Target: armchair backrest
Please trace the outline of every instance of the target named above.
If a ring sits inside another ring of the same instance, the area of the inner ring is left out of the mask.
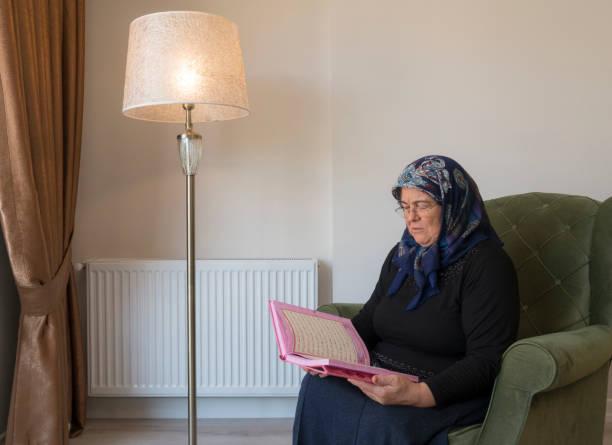
[[[578,328],[595,323],[612,325],[612,197],[603,203],[586,197],[548,193],[528,193],[492,199],[486,202],[486,207],[493,226],[504,243],[504,248],[513,260],[518,275],[521,312],[518,338]]]

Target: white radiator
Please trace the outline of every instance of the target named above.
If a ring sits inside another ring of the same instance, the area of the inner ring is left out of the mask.
[[[187,394],[186,317],[186,261],[138,260],[95,260],[87,263],[87,324],[89,396],[183,396]],[[293,396],[297,394],[302,373],[298,367],[284,363],[278,357],[278,350],[269,314],[268,298],[315,309],[317,302],[317,261],[312,259],[292,260],[198,260],[196,264],[197,382],[198,396]]]

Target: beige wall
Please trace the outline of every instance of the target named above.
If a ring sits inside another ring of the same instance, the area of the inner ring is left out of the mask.
[[[181,125],[145,123],[122,117],[121,108],[128,27],[131,20],[141,15],[162,10],[199,10],[219,14],[235,21],[240,29],[252,114],[246,119],[195,126],[207,139],[203,165],[197,177],[197,257],[206,258],[315,257],[322,261],[319,290],[322,303],[331,299],[333,266],[333,301],[365,301],[373,287],[384,255],[401,234],[401,221],[392,214],[391,183],[405,164],[427,153],[452,155],[475,177],[485,198],[529,191],[551,191],[581,194],[602,199],[612,194],[608,171],[612,163],[612,26],[612,3],[595,0],[486,0],[434,1],[386,0],[377,4],[356,0],[86,0],[86,76],[83,145],[74,252],[76,262],[97,257],[184,258],[184,180],[174,143]]]
[[[205,149],[202,166],[196,178],[197,258],[268,258],[313,257],[321,261],[319,294],[323,301],[330,300],[331,226],[331,192],[329,24],[325,5],[322,1],[276,0],[243,1],[239,0],[198,1],[178,0],[88,0],[86,4],[86,47],[84,124],[81,168],[74,248],[75,262],[97,257],[160,258],[183,258],[185,254],[185,185],[176,147],[176,134],[183,130],[181,125],[142,122],[123,117],[121,111],[129,21],[146,13],[167,10],[199,10],[224,16],[236,22],[240,32],[252,114],[248,118],[211,124],[196,124],[196,130],[205,136]]]
[[[150,11],[192,9],[220,14],[234,20],[240,28],[252,115],[244,119],[197,126],[207,139],[203,167],[197,178],[198,258],[311,257],[322,259],[320,297],[325,302],[332,295],[332,264],[334,301],[365,301],[372,289],[384,255],[401,234],[403,224],[392,212],[391,184],[405,164],[425,154],[438,153],[455,157],[475,177],[485,198],[530,191],[550,191],[583,194],[600,200],[612,194],[608,171],[612,161],[612,59],[610,55],[612,3],[595,0],[438,1],[386,0],[377,4],[356,0],[218,0],[214,1],[158,0],[87,0],[85,116],[82,163],[74,251],[76,261],[94,257],[182,258],[184,254],[184,181],[173,140],[181,125],[146,123],[125,118],[120,114],[128,27],[130,20]]]
[[[405,165],[426,154],[445,154],[457,159],[475,178],[485,199],[529,191],[573,193],[603,199],[612,195],[612,55],[612,2],[567,0],[482,0],[436,1],[387,0],[378,4],[355,0],[335,0],[331,14],[333,202],[332,248],[334,301],[363,301],[370,296],[386,253],[401,236],[404,223],[393,214],[392,183]]]

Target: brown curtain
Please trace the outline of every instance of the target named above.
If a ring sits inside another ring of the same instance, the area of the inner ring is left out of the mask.
[[[6,439],[6,444],[67,444],[69,434],[74,435],[81,431],[85,420],[86,385],[79,313],[71,257],[71,240],[73,231],[80,155],[83,92],[84,0],[0,0],[0,76],[1,80],[0,109],[0,216],[12,269],[19,292],[21,308],[16,361]]]

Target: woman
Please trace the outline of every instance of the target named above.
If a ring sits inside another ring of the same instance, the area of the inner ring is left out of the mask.
[[[518,325],[519,307],[516,274],[511,260],[501,247],[501,242],[491,226],[475,182],[457,162],[444,156],[426,156],[408,165],[400,175],[392,192],[399,205],[398,211],[405,221],[406,228],[400,241],[388,254],[373,294],[352,322],[371,352],[373,365],[418,376],[420,380],[418,384],[402,376],[375,376],[371,383],[330,377],[322,379],[307,374],[302,383],[294,426],[294,444],[365,444],[446,444],[450,427],[477,423],[483,420],[503,352],[515,339]]]

